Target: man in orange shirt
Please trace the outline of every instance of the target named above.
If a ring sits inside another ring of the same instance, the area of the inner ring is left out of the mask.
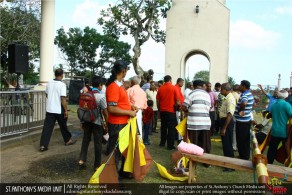
[[[161,140],[159,146],[164,147],[167,140],[167,149],[170,150],[175,149],[174,145],[175,135],[175,127],[177,124],[175,109],[176,106],[180,105],[179,95],[178,94],[175,88],[172,84],[171,76],[167,75],[164,78],[164,85],[159,88],[156,98],[157,100],[157,106],[160,112],[161,120]]]
[[[130,105],[130,101],[129,101],[127,93],[122,83],[123,79],[126,75],[128,68],[127,64],[123,61],[119,60],[115,62],[111,72],[112,73],[107,83],[106,96],[107,107],[108,113],[108,131],[109,135],[108,146],[108,151],[111,152],[115,149],[117,140],[118,140],[119,132],[122,128],[126,126],[130,117],[136,116],[136,108]],[[121,155],[120,151],[117,149],[115,153],[115,158],[117,169],[118,173],[119,172],[120,178],[129,176],[129,173],[123,172],[124,158],[122,158],[122,165],[119,171],[118,170],[118,166]]]

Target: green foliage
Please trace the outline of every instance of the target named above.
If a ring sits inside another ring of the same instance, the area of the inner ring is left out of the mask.
[[[208,82],[209,80],[209,71],[203,70],[204,71],[200,71],[195,74],[193,79],[196,80],[200,79],[198,80],[204,80],[202,81]]]
[[[34,66],[30,64],[40,57],[40,0],[15,0],[6,5],[1,3],[0,8],[0,14],[1,38],[1,68],[3,72],[0,76],[9,82],[11,76],[8,72],[8,45],[14,43],[19,43],[28,45],[29,49],[29,58],[30,62],[29,71],[24,77],[24,82],[29,84],[31,81],[28,75],[34,71]]]
[[[98,24],[102,26],[104,33],[112,37],[118,38],[122,35],[129,35],[133,37],[135,42],[133,49],[134,54],[132,57],[132,61],[136,74],[144,77],[145,78],[150,74],[145,71],[139,66],[139,58],[141,54],[141,46],[151,38],[157,42],[165,43],[165,33],[162,29],[161,31],[159,25],[161,17],[166,17],[166,11],[170,8],[171,4],[171,0],[143,0],[135,1],[123,0],[119,0],[115,5],[111,5],[106,9],[101,11],[101,16],[98,20]]]
[[[228,82],[231,86],[232,88],[236,83],[235,79],[229,76],[228,77]]]
[[[196,80],[194,79],[199,79],[205,81],[205,82],[209,82],[209,71],[203,70],[201,71],[200,71],[195,74],[193,79]],[[228,82],[231,86],[232,87],[236,84],[235,79],[229,76],[228,77]]]
[[[91,73],[91,77],[96,74],[99,75],[103,75],[108,72],[109,72],[111,63],[118,59],[122,59],[130,61],[130,54],[129,56],[130,45],[108,35],[102,35],[97,32],[96,29],[85,27],[83,31],[79,28],[70,28],[68,32],[65,32],[64,28],[57,29],[57,35],[55,38],[55,43],[60,49],[63,54],[65,54],[64,59],[68,62],[71,72],[73,72],[77,75],[82,75],[88,68]],[[97,54],[99,50],[99,59]]]

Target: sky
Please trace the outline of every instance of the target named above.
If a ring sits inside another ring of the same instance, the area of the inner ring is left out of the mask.
[[[281,88],[290,87],[290,78],[292,75],[292,0],[226,0],[226,5],[230,12],[229,62],[228,75],[234,78],[237,84],[242,80],[249,80],[254,87],[258,84],[273,86],[276,86],[278,82],[278,75],[281,74]],[[109,3],[115,4],[116,0],[55,0],[55,31],[63,26],[66,29],[77,27],[82,29],[86,26],[97,29],[102,34],[102,29],[97,23],[97,19],[101,10],[107,7]],[[154,69],[154,80],[158,80],[162,79],[164,75],[165,53],[165,46],[161,43],[156,43],[152,40],[142,45],[142,54],[140,58],[140,65],[145,70]],[[195,55],[189,59],[187,63],[186,74],[192,77],[197,71],[204,70],[209,70],[209,63],[207,59],[201,56]],[[55,64],[64,63],[60,57],[57,47],[55,47]],[[133,45],[134,41],[131,37],[122,37],[121,40]],[[135,74],[132,67],[126,78],[133,76]],[[166,21],[162,20],[160,24],[161,28],[165,30]]]

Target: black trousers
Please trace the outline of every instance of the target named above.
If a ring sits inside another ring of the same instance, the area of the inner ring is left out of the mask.
[[[221,136],[223,151],[224,156],[229,157],[234,157],[233,147],[232,146],[233,138],[233,134],[234,122],[233,117],[230,121],[229,125],[228,125],[224,136]],[[221,130],[224,125],[226,120],[226,118],[221,118],[220,120],[220,124],[221,128]]]
[[[84,132],[81,149],[80,156],[80,160],[86,162],[87,158],[87,155],[89,144],[90,143],[92,134],[93,134],[94,145],[95,153],[94,168],[98,168],[101,164],[102,143],[103,131],[102,126],[93,123],[87,122],[82,124]]]
[[[215,131],[215,111],[210,111],[209,114],[211,122],[211,125],[210,130],[213,135]]]
[[[279,145],[282,140],[283,145],[284,143],[285,145],[286,139],[287,138],[275,137],[271,135],[270,142],[269,141],[269,146],[267,154],[268,163],[271,164],[273,164],[275,157],[276,159],[278,145]]]
[[[46,117],[45,119],[43,128],[40,142],[40,146],[48,147],[50,140],[56,121],[58,122],[61,132],[64,142],[66,143],[70,140],[72,136],[67,127],[67,118],[64,118],[64,114],[58,114],[50,113],[46,112]]]
[[[176,115],[176,113],[174,112],[160,112],[161,120],[161,138],[160,145],[162,146],[166,145],[165,144],[167,140],[167,147],[170,148],[174,147],[175,134],[176,130],[175,128],[177,124]]]
[[[249,160],[250,156],[250,135],[251,121],[245,122],[236,121],[236,138],[238,151],[240,159]]]
[[[108,146],[108,151],[109,153],[113,152],[113,151],[116,147],[117,146],[117,142],[120,130],[128,124],[112,124],[108,123],[108,131],[109,135]],[[123,167],[124,167],[125,159],[121,154],[118,148],[115,151],[115,159],[117,172],[122,171]],[[118,167],[120,159],[121,161],[122,159],[122,163],[120,169]]]

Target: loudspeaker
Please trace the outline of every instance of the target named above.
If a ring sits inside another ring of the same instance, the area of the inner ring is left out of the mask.
[[[79,104],[80,92],[81,88],[82,90],[84,86],[84,81],[80,80],[70,80],[69,89],[69,103],[72,104]]]
[[[8,45],[8,69],[9,73],[24,73],[28,72],[29,63],[28,52],[28,46],[23,44],[12,44]]]

